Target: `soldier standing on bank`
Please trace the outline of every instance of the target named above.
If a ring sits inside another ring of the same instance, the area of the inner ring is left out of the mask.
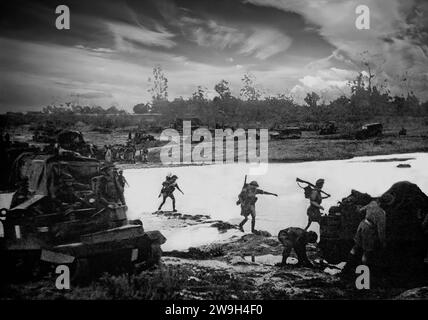
[[[258,189],[259,185],[256,181],[252,181],[247,185],[244,186],[241,192],[238,197],[237,205],[241,205],[241,215],[245,217],[239,225],[239,229],[244,232],[243,226],[248,221],[248,217],[250,214],[252,218],[251,225],[251,232],[256,233],[255,227],[256,217],[255,204],[257,200],[256,195],[261,194],[279,196],[276,194],[268,192]]]
[[[118,179],[119,183],[122,188],[123,190],[127,185],[129,188],[129,184],[123,174],[123,170],[122,169],[118,170]]]

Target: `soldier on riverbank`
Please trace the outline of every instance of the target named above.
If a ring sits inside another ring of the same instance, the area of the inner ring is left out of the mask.
[[[312,263],[308,259],[306,251],[306,245],[309,243],[316,243],[318,237],[316,233],[312,231],[307,231],[301,228],[295,227],[289,227],[279,232],[278,237],[279,241],[283,244],[284,247],[282,261],[279,266],[286,266],[286,261],[290,254],[293,248],[298,258],[298,264],[295,266],[313,267]]]
[[[386,244],[385,228],[386,222],[386,214],[380,205],[388,203],[392,200],[390,195],[385,195],[380,198],[374,199],[367,205],[359,209],[360,212],[365,212],[365,218],[360,223],[357,229],[354,239],[355,243],[349,254],[348,260],[342,273],[345,276],[349,276],[357,265],[361,264],[372,266],[379,262],[379,258],[383,249],[385,248]]]
[[[173,212],[177,212],[177,211],[175,207],[175,198],[173,194],[176,188],[177,189],[184,195],[182,191],[179,187],[176,181],[179,178],[175,175],[170,176],[167,176],[166,179],[162,184],[162,188],[160,193],[158,197],[163,196],[163,200],[158,209],[159,212],[165,203],[165,202],[168,197],[171,198],[173,207]]]
[[[243,226],[248,221],[248,217],[250,214],[252,218],[251,225],[251,233],[257,233],[255,227],[256,217],[255,204],[257,200],[257,195],[260,194],[279,196],[276,194],[268,192],[258,189],[259,185],[256,181],[252,181],[247,185],[245,184],[241,192],[238,197],[237,205],[241,205],[241,215],[245,217],[239,225],[239,229],[244,232]]]
[[[318,179],[315,184],[315,186],[312,190],[309,198],[310,204],[310,205],[307,210],[308,219],[308,223],[304,230],[308,230],[313,221],[314,222],[320,223],[320,220],[322,215],[321,211],[325,209],[321,206],[322,200],[328,198],[329,196],[324,197],[321,195],[322,189],[324,185],[324,179]]]

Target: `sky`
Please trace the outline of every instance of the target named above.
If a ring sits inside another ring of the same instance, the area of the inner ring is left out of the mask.
[[[428,100],[428,1],[424,0],[210,0],[118,0],[68,1],[64,0],[32,1],[19,0],[0,3],[0,112],[38,110],[47,105],[70,102],[86,105],[116,106],[131,112],[135,104],[150,101],[148,80],[154,66],[160,65],[168,79],[168,98],[189,97],[200,86],[205,87],[209,98],[215,97],[214,85],[224,78],[230,83],[234,95],[239,95],[243,74],[248,73],[254,76],[258,88],[265,95],[289,94],[300,102],[307,92],[315,91],[326,101],[349,92],[348,81],[354,79],[358,73],[368,71],[363,62],[369,62],[378,85],[388,84],[393,94],[404,94],[413,91],[422,100]],[[70,30],[57,30],[55,7],[66,4],[70,10]],[[355,9],[360,5],[366,5],[370,10],[370,30],[358,30],[354,24],[358,16]]]

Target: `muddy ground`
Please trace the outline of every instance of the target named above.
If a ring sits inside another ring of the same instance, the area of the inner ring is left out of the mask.
[[[274,265],[281,260],[282,247],[274,236],[246,234],[241,237],[236,237],[224,242],[190,249],[186,252],[166,252],[162,258],[159,266],[150,270],[139,270],[138,265],[132,274],[113,275],[105,274],[86,284],[71,284],[71,289],[62,291],[55,288],[56,275],[52,273],[38,280],[10,285],[1,290],[2,299],[199,299],[336,299],[428,299],[428,287],[412,288],[402,288],[386,287],[373,284],[371,290],[357,290],[353,281],[342,281],[337,273],[343,265],[331,266],[323,264],[316,246],[308,246],[308,255],[315,264],[314,268],[295,267],[296,260],[294,255],[287,260],[288,266],[283,268]]]

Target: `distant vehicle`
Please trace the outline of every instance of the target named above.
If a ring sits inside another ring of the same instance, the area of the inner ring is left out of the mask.
[[[399,136],[403,136],[407,135],[407,129],[403,127],[402,127],[399,132]]]
[[[370,123],[372,124],[367,124],[363,125],[361,129],[355,133],[357,134],[355,135],[356,139],[361,140],[379,136],[382,135],[383,129],[383,125],[380,123]]]
[[[322,126],[322,127],[319,132],[320,135],[327,135],[334,134],[337,132],[338,128],[336,122],[330,121],[326,123]]]
[[[154,136],[149,134],[146,131],[142,130],[141,130],[136,132],[132,140],[131,139],[131,143],[136,144],[141,144],[145,142],[152,141],[156,140]]]
[[[276,125],[269,133],[269,135],[271,139],[297,139],[301,138],[302,134],[302,131],[300,127],[289,127],[281,125]]]
[[[176,119],[170,126],[171,128],[176,130],[180,132],[181,134],[183,131],[183,122],[186,121],[190,121],[191,123],[191,131],[193,131],[204,126],[203,125],[202,121],[198,118],[194,117],[189,117],[187,118],[176,118]]]

